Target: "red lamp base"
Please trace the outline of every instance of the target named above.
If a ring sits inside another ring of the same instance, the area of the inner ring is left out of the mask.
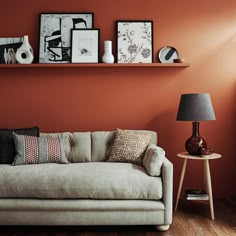
[[[185,148],[188,153],[192,155],[201,155],[201,149],[203,148],[207,149],[207,144],[205,140],[199,136],[192,136],[186,141],[185,146]]]
[[[199,122],[192,122],[193,132],[191,137],[187,140],[185,144],[185,148],[188,153],[192,155],[201,155],[201,149],[204,148],[206,149],[207,148],[207,144],[205,140],[201,137],[200,138],[199,131]]]

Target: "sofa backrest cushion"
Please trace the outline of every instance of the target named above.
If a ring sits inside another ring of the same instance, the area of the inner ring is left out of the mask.
[[[99,162],[106,161],[107,157],[110,155],[111,149],[115,136],[115,131],[97,131],[91,133],[92,154],[92,161],[95,162]]]
[[[116,131],[96,131],[98,132],[93,132],[91,133],[92,151],[92,161],[95,162],[106,161],[110,155],[111,153],[112,147],[115,137]],[[157,144],[157,133],[153,131],[147,131],[151,133],[151,138],[150,143],[155,144]],[[145,130],[138,130],[138,132],[148,132]]]
[[[64,141],[64,147],[66,158],[67,158],[69,162],[73,163],[86,162],[91,162],[91,133],[89,132],[72,132],[74,133],[67,132],[64,132],[60,133],[40,133],[40,136],[45,137],[61,137]]]

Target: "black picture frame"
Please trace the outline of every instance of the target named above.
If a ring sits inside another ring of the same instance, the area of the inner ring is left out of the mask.
[[[71,57],[71,63],[98,63],[99,61],[100,47],[100,29],[72,29],[71,32],[71,44],[72,48]]]
[[[120,20],[116,22],[116,31],[117,35],[116,39],[117,53],[117,63],[154,63],[154,49],[153,20],[137,20],[133,21],[125,20]]]
[[[94,26],[94,13],[90,12],[82,12],[80,13],[40,13],[40,28],[39,51],[39,63],[70,63],[71,59],[71,29],[79,29],[83,28],[88,29],[92,29]]]

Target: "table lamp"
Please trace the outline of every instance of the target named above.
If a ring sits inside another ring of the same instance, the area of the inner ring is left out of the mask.
[[[205,140],[200,136],[199,131],[199,121],[213,120],[217,119],[215,117],[214,111],[211,100],[210,95],[206,93],[197,93],[195,94],[182,94],[180,100],[177,116],[176,120],[179,121],[192,121],[192,136],[188,139],[187,140],[185,144],[185,148],[188,153],[192,155],[200,155],[201,153],[201,149],[203,148],[207,149],[207,144]]]

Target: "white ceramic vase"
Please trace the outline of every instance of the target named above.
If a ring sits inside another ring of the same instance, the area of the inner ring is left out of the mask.
[[[114,63],[114,57],[112,53],[112,41],[104,41],[104,54],[102,58],[103,63]]]
[[[15,55],[17,62],[21,64],[31,64],[33,61],[34,57],[32,48],[29,42],[28,35],[25,35],[23,38],[23,42],[21,46],[17,51]]]

